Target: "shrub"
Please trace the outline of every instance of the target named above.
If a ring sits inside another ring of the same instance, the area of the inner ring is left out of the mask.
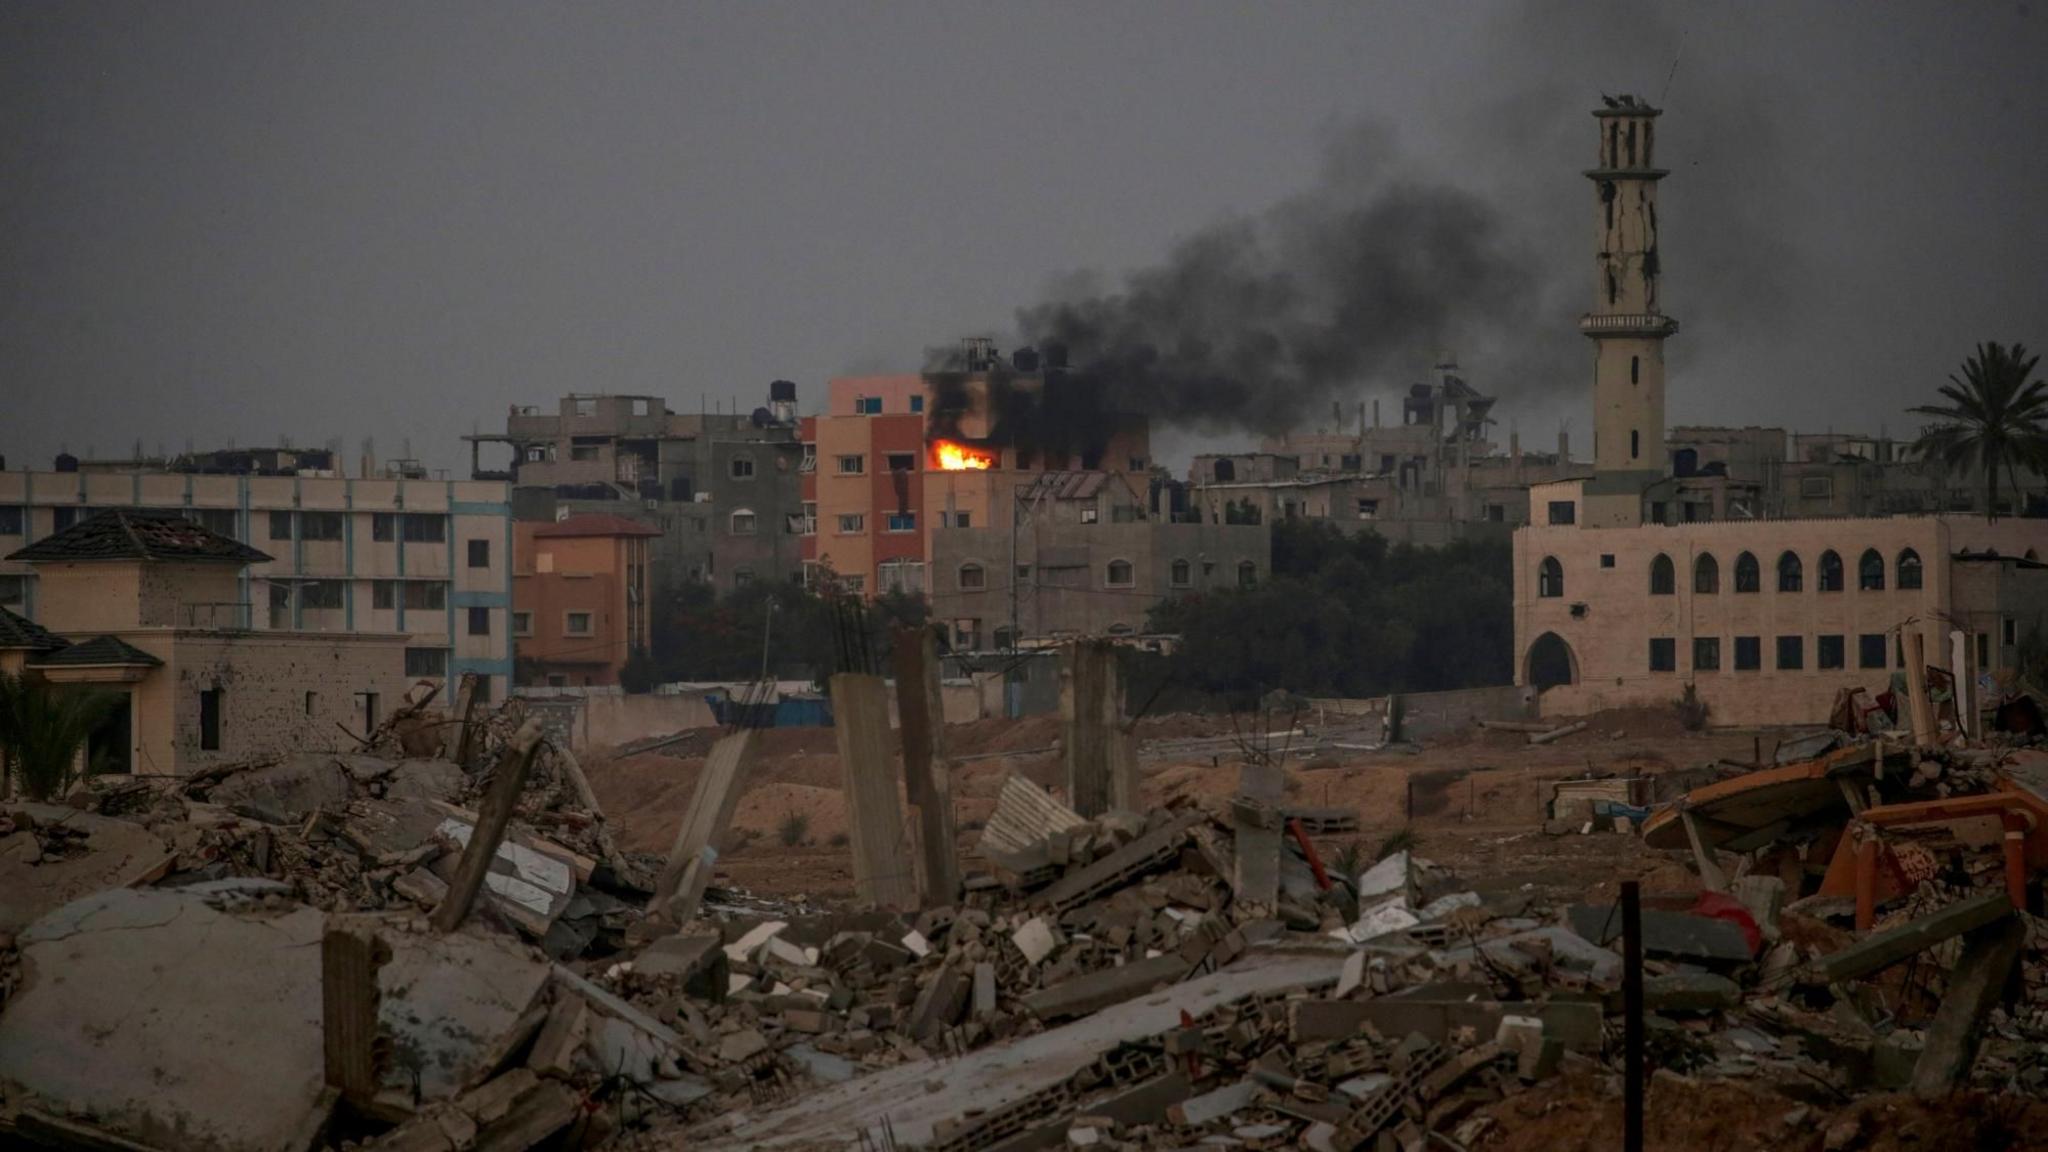
[[[0,753],[4,753],[8,771],[28,799],[38,802],[62,795],[80,776],[73,764],[95,728],[126,700],[121,694],[102,690],[57,687],[37,676],[0,676]]]
[[[809,820],[807,814],[791,811],[784,816],[778,825],[778,836],[783,846],[795,847],[807,841],[809,830]]]

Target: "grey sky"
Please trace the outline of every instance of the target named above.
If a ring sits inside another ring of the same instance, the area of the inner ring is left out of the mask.
[[[1982,338],[2048,345],[2048,83],[2043,16],[2022,5],[1018,4],[30,4],[0,7],[0,445],[10,467],[45,466],[60,444],[82,453],[339,437],[466,467],[458,435],[569,390],[662,393],[676,406],[760,401],[770,378],[795,378],[809,410],[833,373],[916,370],[925,346],[971,332],[999,332],[1076,270],[1114,276],[1161,260],[1177,238],[1297,195],[1340,157],[1365,181],[1420,180],[1459,186],[1495,205],[1553,277],[1515,347],[1464,348],[1466,373],[1535,444],[1568,420],[1588,448],[1590,355],[1571,325],[1591,297],[1592,118],[1600,91],[1657,95],[1683,42],[1662,125],[1665,304],[1686,326],[1672,349],[1671,420],[1890,430]],[[1418,333],[1413,372],[1359,383],[1362,398],[1420,379],[1432,336]]]

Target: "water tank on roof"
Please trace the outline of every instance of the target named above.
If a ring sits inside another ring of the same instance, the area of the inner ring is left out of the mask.
[[[74,473],[78,471],[79,461],[77,457],[68,453],[60,453],[54,459],[54,471],[61,473]]]
[[[766,407],[756,407],[751,414],[751,423],[758,428],[763,428],[773,425],[776,421],[774,414]]]
[[[793,402],[797,399],[795,382],[784,379],[778,379],[771,382],[769,392],[769,400],[774,401],[784,401]]]
[[[1028,374],[1037,372],[1041,363],[1041,357],[1037,350],[1027,346],[1014,351],[1011,358],[1013,366],[1017,371]]]

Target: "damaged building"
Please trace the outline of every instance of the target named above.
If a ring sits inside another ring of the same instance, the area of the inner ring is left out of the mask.
[[[1913,649],[1951,671],[1963,694],[1981,700],[2018,666],[2021,643],[2048,626],[2048,521],[1963,515],[1880,515],[1866,504],[1855,515],[1784,516],[1789,488],[1818,494],[1828,462],[1803,473],[1775,430],[1686,430],[1667,456],[1663,344],[1679,327],[1659,306],[1655,190],[1666,172],[1653,166],[1652,141],[1658,111],[1635,103],[1596,112],[1602,128],[1598,166],[1587,173],[1599,193],[1596,307],[1578,325],[1596,343],[1594,475],[1532,487],[1533,522],[1515,533],[1516,682],[1541,688],[1543,711],[1560,714],[1631,705],[1664,705],[1691,687],[1718,723],[1796,723],[1827,715],[1840,691],[1866,688],[1872,697],[1891,693]],[[1842,445],[1811,444],[1821,458]]]

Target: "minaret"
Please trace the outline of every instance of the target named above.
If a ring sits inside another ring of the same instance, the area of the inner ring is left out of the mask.
[[[1646,484],[1665,475],[1665,390],[1663,341],[1678,330],[1677,321],[1662,314],[1659,298],[1660,269],[1656,201],[1658,182],[1668,173],[1654,166],[1654,126],[1660,111],[1630,96],[1603,97],[1608,106],[1594,112],[1600,127],[1599,166],[1584,173],[1596,186],[1597,261],[1595,307],[1580,319],[1581,331],[1596,342],[1594,464],[1597,474],[1638,477]]]

